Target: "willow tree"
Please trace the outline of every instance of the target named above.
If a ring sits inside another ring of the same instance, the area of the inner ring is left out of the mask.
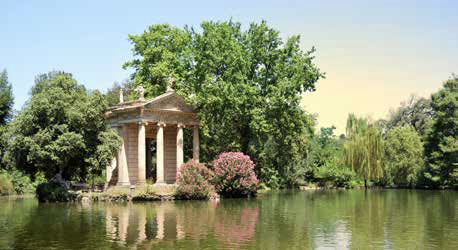
[[[379,179],[379,178],[383,177],[384,157],[383,140],[381,132],[377,127],[364,118],[357,118],[354,114],[350,114],[347,120],[347,126],[346,130],[347,136],[347,141],[344,146],[344,160],[345,164],[352,167],[352,168],[364,181],[365,188],[367,188],[367,180]]]

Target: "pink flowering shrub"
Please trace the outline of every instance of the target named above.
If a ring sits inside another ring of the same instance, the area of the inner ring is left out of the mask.
[[[254,171],[254,164],[251,160],[250,157],[240,152],[223,152],[213,162],[213,166],[214,176],[213,181],[216,191],[220,194],[227,197],[240,197],[254,195],[256,194],[257,187],[259,182]]]
[[[203,164],[192,160],[182,165],[179,172],[177,174],[177,183],[178,185],[175,194],[177,198],[186,199],[208,199],[213,196],[215,193],[213,185],[211,184],[212,172]]]

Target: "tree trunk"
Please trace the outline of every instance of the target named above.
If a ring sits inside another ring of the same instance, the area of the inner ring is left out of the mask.
[[[364,186],[367,191],[367,181],[368,180],[364,179]]]

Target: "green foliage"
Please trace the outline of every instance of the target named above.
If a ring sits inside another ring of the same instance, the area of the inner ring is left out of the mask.
[[[423,97],[413,95],[405,102],[403,102],[399,108],[390,111],[390,115],[388,119],[385,124],[385,129],[388,131],[397,127],[408,125],[412,126],[416,131],[422,138],[426,136],[428,130],[431,125],[432,120],[434,112],[431,106],[431,100]]]
[[[84,182],[89,172],[100,172],[102,168],[114,154],[121,140],[105,126],[104,114],[107,104],[105,98],[97,91],[88,91],[74,80],[71,74],[60,72],[51,72],[47,74],[39,75],[31,91],[31,96],[24,108],[12,123],[9,133],[8,149],[5,158],[12,168],[16,167],[32,176],[41,171],[48,179],[61,172],[62,177],[68,180],[73,179]]]
[[[420,97],[413,95],[406,101],[401,103],[401,106],[394,110],[390,110],[390,114],[387,120],[382,120],[378,121],[379,125],[386,134],[392,129],[406,125],[412,126],[423,139],[426,137],[428,130],[431,126],[434,112],[431,106],[431,100],[428,98]]]
[[[9,121],[12,116],[12,109],[14,102],[14,98],[12,92],[12,86],[8,79],[7,71],[3,70],[0,74],[0,126],[4,125]]]
[[[197,162],[193,160],[182,165],[179,172],[178,171],[177,182],[178,186],[175,192],[175,196],[181,199],[190,199],[194,200],[203,199],[208,199],[215,194],[215,190],[211,182],[212,176],[212,172],[202,163]]]
[[[7,139],[6,132],[8,129],[8,124],[7,124],[10,120],[12,116],[12,108],[14,103],[14,99],[12,93],[12,86],[8,79],[7,71],[3,70],[0,74],[0,169],[4,167],[2,161],[5,151],[7,147]]]
[[[120,91],[122,88],[123,92],[124,101],[128,101],[130,97],[134,95],[134,92],[131,86],[133,82],[126,80],[128,81],[124,81],[120,84],[116,82],[114,83],[112,87],[108,89],[105,95],[108,105],[109,106],[113,106],[119,104],[119,97]]]
[[[384,177],[388,179],[388,183],[393,182],[395,185],[405,187],[412,187],[416,184],[419,171],[424,168],[423,144],[419,135],[416,131],[415,128],[409,125],[405,125],[401,127],[395,127],[388,132],[385,144],[386,158],[386,169],[387,175]]]
[[[7,136],[8,126],[10,125],[0,125],[0,169],[5,168],[4,164],[3,163],[3,159],[2,159],[5,154],[7,148],[8,140],[8,134]]]
[[[174,88],[198,109],[201,123],[201,157],[203,161],[210,161],[219,153],[225,151],[239,151],[251,156],[256,163],[256,172],[263,182],[271,186],[291,186],[301,175],[302,165],[287,164],[300,159],[305,155],[306,135],[310,134],[314,123],[313,118],[300,108],[301,93],[315,90],[315,84],[323,75],[313,63],[313,49],[304,52],[300,49],[300,36],[293,36],[285,41],[281,39],[279,32],[271,28],[264,22],[251,24],[247,30],[242,30],[240,22],[228,21],[224,22],[203,22],[198,30],[188,26],[182,29],[163,24],[150,26],[142,35],[130,35],[135,59],[124,64],[124,67],[132,67],[135,71],[132,77],[134,86],[141,84],[145,86],[145,94],[150,97],[162,94],[166,89],[165,77],[172,76],[176,79]]]
[[[317,169],[315,173],[315,177],[319,185],[323,187],[337,187],[352,188],[358,185],[356,181],[357,177],[354,172],[350,169],[346,167],[342,166],[335,162],[332,163],[328,162],[327,164]]]
[[[15,194],[14,193],[14,189],[13,184],[9,176],[5,173],[4,172],[0,172],[0,196],[9,195]]]
[[[427,159],[427,167],[424,174],[428,186],[437,188],[458,187],[458,98],[458,76],[454,76],[443,84],[443,88],[431,96],[431,105],[434,111],[434,115],[432,127],[428,134],[425,146],[425,152]]]
[[[2,180],[1,180],[3,188],[0,187],[3,191],[7,190],[11,187],[10,191],[4,194],[5,195],[20,194],[18,195],[26,194],[30,194],[34,193],[37,186],[45,181],[43,175],[39,173],[35,176],[33,181],[30,177],[15,169],[11,170],[0,170],[0,174]]]
[[[336,162],[336,158],[337,158],[341,155],[342,147],[341,142],[336,139],[334,134],[335,126],[325,128],[321,128],[319,134],[312,137],[308,146],[307,159],[307,171],[306,178],[314,180],[316,178],[315,173],[318,169],[327,165],[330,165],[329,162]]]
[[[47,183],[42,183],[37,186],[36,191],[36,196],[40,203],[41,202],[66,202],[71,201],[75,198],[75,194],[71,193],[64,187],[55,182],[51,182]]]
[[[356,177],[355,173],[350,169],[342,164],[341,160],[342,156],[342,143],[341,139],[337,139],[334,134],[335,126],[325,128],[321,128],[320,133],[312,138],[309,150],[307,156],[307,173],[306,177],[308,181],[312,181],[317,182],[320,186],[329,187],[345,187],[349,188],[354,186]]]
[[[121,140],[117,133],[111,129],[109,130],[99,132],[98,138],[99,144],[97,145],[94,153],[88,156],[85,162],[89,163],[89,171],[91,175],[100,176],[105,168],[110,162],[115,154],[118,150],[121,143]]]
[[[384,143],[381,132],[378,127],[368,122],[367,119],[362,118],[358,118],[354,115],[350,114],[347,120],[347,140],[344,146],[344,159],[345,165],[350,166],[365,182],[365,187],[367,187],[367,180],[376,180],[383,177],[384,163],[384,148],[383,143]]]

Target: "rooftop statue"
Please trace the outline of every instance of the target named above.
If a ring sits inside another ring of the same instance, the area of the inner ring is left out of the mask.
[[[172,76],[170,76],[169,78],[168,76],[167,83],[167,88],[166,92],[174,92],[174,89],[172,88],[174,80]]]
[[[134,90],[139,92],[139,99],[140,101],[144,101],[145,100],[144,97],[144,90],[145,90],[143,86],[141,85],[140,85]]]

